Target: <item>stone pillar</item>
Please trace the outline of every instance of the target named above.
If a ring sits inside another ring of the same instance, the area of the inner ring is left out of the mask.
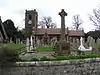
[[[61,39],[62,41],[65,40],[65,16],[67,16],[67,14],[64,10],[63,8],[60,13],[59,11],[59,15],[61,16]]]

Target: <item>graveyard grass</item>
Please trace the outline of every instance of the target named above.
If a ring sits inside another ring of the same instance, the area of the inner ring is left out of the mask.
[[[85,55],[79,56],[58,56],[52,59],[53,58],[45,58],[47,57],[43,58],[38,58],[40,59],[36,58],[33,58],[21,60],[22,61],[54,61],[65,60],[69,60],[76,59],[74,60],[79,59],[92,58],[99,58],[100,56],[100,52],[95,52],[91,53],[90,51],[85,51],[85,53],[84,51]],[[23,44],[19,44],[7,43],[9,44],[4,44],[4,48],[5,47],[9,49],[20,50],[18,51],[22,50],[20,49],[25,50],[25,45]],[[37,52],[50,52],[54,51],[54,46],[52,45],[53,46],[47,45],[43,46],[42,46],[36,49]]]
[[[16,50],[25,50],[25,45],[24,44],[20,44],[8,43],[9,44],[4,44],[3,47],[5,47],[9,49]]]
[[[75,56],[57,56],[53,58],[42,57],[40,58],[35,58],[23,59],[19,61],[25,62],[28,61],[28,62],[35,61],[53,61],[66,60],[74,60],[81,59],[94,58],[100,58],[100,52],[91,53],[90,51],[85,51],[85,55]]]
[[[35,50],[38,52],[52,52],[54,50],[54,46],[52,45],[53,46],[47,45],[43,45],[45,46],[41,46]]]

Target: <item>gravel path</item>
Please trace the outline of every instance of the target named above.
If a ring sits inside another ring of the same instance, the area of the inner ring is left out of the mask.
[[[53,58],[54,52],[41,52],[37,53],[27,53],[24,55],[19,56],[22,58],[41,58],[42,57]]]

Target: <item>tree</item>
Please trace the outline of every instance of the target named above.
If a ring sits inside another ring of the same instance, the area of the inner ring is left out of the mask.
[[[23,35],[22,30],[19,30],[17,26],[17,29],[14,25],[14,22],[10,19],[9,19],[5,21],[4,20],[3,24],[7,34],[9,38],[9,41],[11,37],[13,42],[14,41],[16,44],[16,38],[20,38],[22,40],[24,37],[24,33]]]
[[[7,34],[10,40],[11,37],[14,42],[15,42],[16,38],[16,35],[18,31],[17,30],[14,25],[14,22],[10,19],[9,19],[5,21],[4,20],[3,24]]]
[[[96,25],[96,30],[100,30],[100,8],[96,9],[93,9],[93,14],[91,16],[89,13],[89,18],[91,22],[92,22],[95,27]]]
[[[76,14],[78,15],[74,15],[73,18],[73,25],[77,31],[79,28],[79,27],[83,22],[80,17],[80,15]]]
[[[99,38],[100,38],[100,30],[96,30],[94,31],[89,31],[87,34],[87,36],[90,36],[96,39]]]
[[[55,28],[56,26],[56,24],[52,22],[52,18],[50,16],[46,17],[46,16],[42,18],[42,19],[39,23],[40,26],[46,26],[48,28],[52,27]]]
[[[17,33],[17,29],[15,28],[14,23],[12,20],[9,19],[5,21],[4,20],[3,24],[9,38],[13,36]]]

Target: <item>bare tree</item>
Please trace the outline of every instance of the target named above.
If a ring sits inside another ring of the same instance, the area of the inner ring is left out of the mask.
[[[93,14],[88,16],[90,17],[89,18],[91,22],[92,22],[95,27],[96,25],[96,29],[99,30],[100,30],[100,8],[96,9],[93,9]]]
[[[78,15],[74,15],[73,18],[73,25],[77,31],[79,28],[79,27],[83,22],[80,17],[80,15],[76,14]]]
[[[56,23],[51,23],[51,27],[54,28],[58,27],[57,26]]]
[[[46,17],[43,17],[41,21],[40,20],[39,25],[44,26],[46,26],[48,28],[52,27],[55,28],[56,27],[56,23],[54,23],[53,24],[52,19],[49,15],[49,17],[44,16]]]

